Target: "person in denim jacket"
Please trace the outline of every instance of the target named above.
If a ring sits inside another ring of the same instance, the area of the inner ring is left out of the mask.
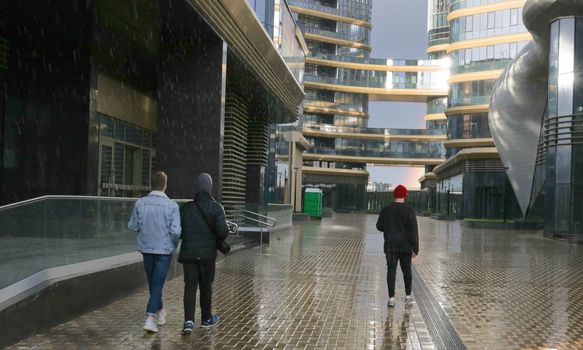
[[[172,259],[172,255],[176,248],[181,234],[181,227],[179,207],[177,203],[169,199],[165,193],[167,186],[167,175],[163,172],[157,172],[152,175],[151,184],[152,190],[148,195],[137,200],[128,224],[129,229],[137,232],[138,250],[143,254],[144,266],[150,294],[146,310],[146,320],[143,329],[149,332],[158,332],[157,325],[162,325],[166,323],[166,312],[163,307],[162,296],[162,291]]]

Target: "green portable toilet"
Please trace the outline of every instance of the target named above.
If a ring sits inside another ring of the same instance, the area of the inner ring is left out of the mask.
[[[304,203],[304,212],[307,216],[321,218],[322,216],[323,195],[322,190],[315,188],[308,188],[305,190]]]

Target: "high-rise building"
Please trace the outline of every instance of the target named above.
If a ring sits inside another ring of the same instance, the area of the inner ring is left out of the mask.
[[[391,129],[390,118],[402,118],[406,116],[387,116],[387,128],[368,128],[368,101],[399,101],[424,102],[447,96],[447,69],[440,60],[399,60],[371,58],[370,44],[372,0],[290,0],[290,7],[298,24],[303,31],[309,50],[305,68],[304,85],[306,95],[299,127],[311,146],[304,155],[302,182],[304,187],[319,187],[324,191],[324,205],[340,211],[366,209],[366,189],[368,178],[367,164],[423,167],[441,163],[445,156],[442,142],[445,138],[445,131],[442,125],[427,129]],[[430,116],[428,120],[435,125]]]
[[[428,171],[422,179],[422,187],[437,194],[430,204],[432,211],[441,215],[453,217],[503,220],[521,217],[522,215],[491,135],[488,119],[489,104],[494,85],[504,69],[518,54],[532,38],[522,22],[522,11],[525,1],[475,0],[471,1],[429,0],[428,27],[429,45],[427,52],[431,58],[449,58],[450,64],[449,93],[447,99],[433,99],[428,105],[428,113],[441,123],[444,118],[433,114],[444,112],[447,122],[446,161]]]

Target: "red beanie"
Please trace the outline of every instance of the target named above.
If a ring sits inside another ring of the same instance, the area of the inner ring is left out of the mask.
[[[408,191],[406,187],[402,185],[398,185],[394,190],[393,192],[393,196],[396,198],[406,198],[408,193]]]

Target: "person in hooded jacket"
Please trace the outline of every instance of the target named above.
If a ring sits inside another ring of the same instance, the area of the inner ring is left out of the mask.
[[[217,239],[224,240],[228,235],[229,231],[223,207],[211,196],[212,186],[212,179],[209,174],[203,173],[196,178],[194,200],[183,205],[180,210],[180,214],[182,226],[182,241],[178,261],[183,264],[184,274],[184,311],[185,321],[182,334],[187,335],[192,333],[194,326],[195,305],[197,288],[200,288],[201,327],[206,328],[216,326],[219,321],[219,316],[211,313],[212,297],[212,285],[215,274],[215,265],[217,254]]]
[[[406,295],[404,300],[408,306],[412,303],[411,291],[412,289],[412,272],[411,268],[412,258],[416,257],[419,253],[419,244],[417,220],[415,210],[408,205],[404,203],[408,193],[407,189],[404,185],[399,185],[394,189],[393,194],[395,201],[386,206],[381,211],[376,226],[378,230],[383,232],[384,238],[384,253],[386,254],[387,268],[387,281],[389,293],[388,307],[395,307],[395,289],[397,265],[400,264],[404,279]]]

